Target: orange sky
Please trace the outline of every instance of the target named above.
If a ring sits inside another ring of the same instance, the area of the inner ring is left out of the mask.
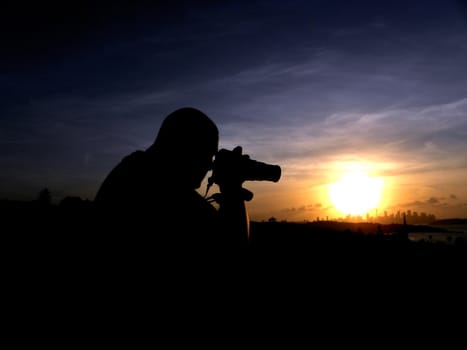
[[[282,168],[282,177],[278,183],[266,182],[245,182],[244,187],[253,191],[255,195],[252,201],[248,203],[248,207],[251,219],[261,221],[273,217],[279,220],[298,221],[322,219],[327,217],[331,219],[344,217],[346,215],[336,209],[330,198],[329,191],[329,185],[339,180],[339,176],[347,171],[350,163],[345,161],[339,162],[337,157],[327,161],[321,160],[317,162],[312,156],[309,160],[304,159],[299,162],[289,162],[285,161],[281,164]],[[467,217],[467,206],[463,200],[467,195],[467,185],[464,179],[465,173],[464,169],[433,169],[412,173],[408,170],[415,165],[408,163],[363,161],[364,157],[360,156],[360,161],[359,165],[366,169],[369,176],[382,179],[384,183],[379,204],[376,208],[372,208],[369,212],[370,216],[383,215],[384,211],[389,214],[408,210],[433,214],[438,218]]]

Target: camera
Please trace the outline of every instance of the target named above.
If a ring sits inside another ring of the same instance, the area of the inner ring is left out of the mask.
[[[231,182],[240,184],[244,181],[267,181],[278,182],[281,176],[281,168],[277,165],[273,165],[251,159],[248,155],[243,155],[241,146],[237,146],[234,150],[220,149],[215,157],[212,168],[212,177],[208,180],[212,183],[222,184]]]

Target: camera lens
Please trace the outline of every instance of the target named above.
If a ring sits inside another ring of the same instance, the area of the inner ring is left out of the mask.
[[[245,165],[244,174],[245,180],[260,181],[269,181],[276,182],[280,180],[281,174],[281,168],[277,165],[273,165],[253,160],[249,159]]]

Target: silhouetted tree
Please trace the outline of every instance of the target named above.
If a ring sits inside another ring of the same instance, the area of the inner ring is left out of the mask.
[[[37,201],[38,201],[40,205],[47,206],[49,206],[51,203],[51,194],[49,189],[47,188],[42,188],[38,195]]]

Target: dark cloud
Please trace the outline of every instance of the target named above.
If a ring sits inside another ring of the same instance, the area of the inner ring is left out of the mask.
[[[446,202],[447,198],[441,197],[431,197],[425,200],[416,200],[408,203],[404,203],[402,206],[411,209],[409,208],[426,207],[439,207],[448,206],[448,203]]]
[[[167,21],[183,14],[188,6],[189,1],[107,1],[73,0],[64,2],[48,1],[31,2],[17,1],[2,1],[0,15],[2,34],[3,55],[2,60],[35,60],[58,53],[89,42],[108,38],[115,35],[126,35],[143,30],[150,19],[156,24],[161,21]]]
[[[302,205],[304,206],[296,207],[292,207],[284,208],[280,210],[281,212],[290,213],[297,213],[301,212],[312,211],[312,205]]]

